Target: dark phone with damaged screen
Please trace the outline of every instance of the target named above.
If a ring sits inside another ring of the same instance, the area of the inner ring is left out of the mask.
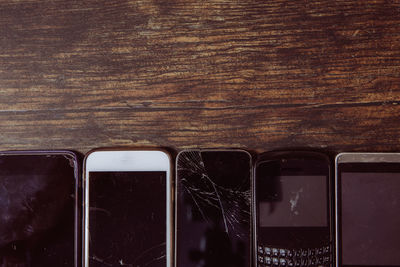
[[[172,187],[171,182],[171,163],[169,155],[165,151],[151,150],[96,150],[87,156],[85,162],[85,195],[84,266],[111,266],[172,267],[171,260],[171,238],[172,232],[171,209],[172,205],[171,194]]]
[[[313,152],[289,151],[285,152],[269,152],[260,155],[255,165],[254,186],[254,242],[255,247],[254,256],[258,267],[275,266],[331,266],[332,262],[332,229],[331,218],[332,218],[330,161],[324,154]]]
[[[187,150],[179,153],[176,162],[176,203],[175,262],[177,267],[251,267],[251,192],[250,188],[251,182],[251,155],[244,150]]]
[[[9,151],[0,153],[0,266],[32,267],[37,266],[80,266],[80,244],[79,196],[79,168],[77,155],[69,151]]]
[[[336,267],[366,267],[371,266],[378,267],[400,267],[400,192],[400,153],[341,153],[336,158]]]

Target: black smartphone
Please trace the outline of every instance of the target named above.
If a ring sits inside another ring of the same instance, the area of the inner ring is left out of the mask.
[[[336,158],[336,258],[337,266],[358,267],[376,266],[383,267],[391,266],[396,267],[400,266],[400,167],[400,153],[341,153]]]
[[[49,266],[80,266],[80,246],[79,169],[78,156],[70,151],[7,151],[0,154],[0,266],[36,267]]]
[[[251,157],[248,152],[241,150],[187,150],[179,153],[176,162],[176,204],[175,215],[176,219],[175,232],[175,267],[247,267],[251,266],[251,186]]]
[[[254,187],[254,197],[253,206],[255,215],[254,224],[254,254],[256,265],[260,267],[273,266],[331,266],[332,260],[331,252],[332,240],[332,229],[331,220],[332,214],[330,161],[328,157],[321,153],[308,151],[286,151],[282,152],[269,152],[260,155],[255,164]]]

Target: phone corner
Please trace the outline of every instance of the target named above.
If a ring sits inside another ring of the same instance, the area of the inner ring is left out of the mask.
[[[336,155],[334,161],[336,167],[340,161],[343,157],[344,156],[350,154],[347,152],[341,152]]]

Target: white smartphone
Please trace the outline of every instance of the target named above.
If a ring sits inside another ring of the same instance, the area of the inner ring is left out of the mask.
[[[171,214],[172,204],[171,159],[167,152],[159,150],[103,150],[99,149],[89,153],[85,159],[84,168],[84,240],[83,263],[84,267],[111,266],[137,266],[172,267],[172,219]]]

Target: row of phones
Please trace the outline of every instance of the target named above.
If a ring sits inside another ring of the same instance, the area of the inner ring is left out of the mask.
[[[73,266],[190,267],[345,266],[400,266],[400,153],[340,153],[336,158],[334,173],[329,157],[319,152],[303,151],[264,152],[253,162],[251,155],[243,150],[187,150],[179,153],[174,164],[169,153],[163,150],[123,150],[97,149],[86,155],[82,172],[79,154],[68,151],[24,151],[0,152],[0,266]]]

